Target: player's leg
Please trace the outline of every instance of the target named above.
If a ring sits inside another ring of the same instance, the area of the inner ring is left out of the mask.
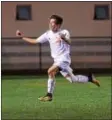
[[[87,75],[74,75],[71,68],[68,66],[66,68],[62,69],[63,70],[59,72],[68,80],[72,83],[77,82],[86,83],[87,82],[91,82],[98,86],[100,86],[100,84],[98,80],[95,80],[97,79],[93,76],[94,75],[90,73],[86,76]]]
[[[47,94],[43,97],[39,98],[39,100],[44,101],[51,101],[53,96],[53,92],[55,87],[55,76],[56,74],[59,70],[58,66],[55,65],[51,66],[48,70],[48,83]]]
[[[72,83],[76,82],[80,82],[83,83],[88,82],[89,78],[88,80],[88,76],[82,75],[74,75],[71,68],[68,66],[67,67],[61,70],[60,73],[68,80]]]
[[[58,66],[54,65],[52,65],[48,70],[48,78],[49,76],[48,81],[48,88],[47,91],[49,95],[50,93],[52,97],[54,89],[55,85],[55,81],[56,83],[55,78],[56,73],[60,70],[59,69]]]
[[[65,78],[71,83],[73,83],[73,81],[68,71],[69,70],[67,70],[63,68],[61,68],[60,72],[64,78]],[[72,73],[72,70],[71,71]]]

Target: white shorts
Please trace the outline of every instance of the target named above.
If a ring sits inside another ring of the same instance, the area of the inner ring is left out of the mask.
[[[59,67],[60,69],[61,74],[64,76],[68,75],[66,74],[71,74],[73,70],[72,70],[70,66],[71,62],[71,60],[70,56],[66,55],[62,56],[59,57],[61,58],[54,59],[54,64],[52,65],[55,65]]]
[[[64,54],[62,55],[61,55],[55,58],[54,60],[54,64],[60,67],[61,68],[66,68],[67,65],[68,67],[71,63],[71,59],[69,54]]]

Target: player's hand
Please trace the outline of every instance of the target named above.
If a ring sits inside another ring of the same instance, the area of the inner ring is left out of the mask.
[[[65,34],[60,33],[60,37],[61,39],[65,39]]]
[[[22,33],[18,30],[16,32],[16,36],[18,37],[22,37]]]

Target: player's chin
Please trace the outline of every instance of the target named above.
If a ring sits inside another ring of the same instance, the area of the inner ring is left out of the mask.
[[[50,29],[54,32],[58,31],[57,30],[57,29],[52,28],[54,29]]]

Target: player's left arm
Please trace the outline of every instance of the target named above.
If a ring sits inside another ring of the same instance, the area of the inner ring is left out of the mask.
[[[66,43],[70,45],[71,43],[70,35],[69,31],[65,30],[64,33],[61,34],[61,39],[65,41]]]

